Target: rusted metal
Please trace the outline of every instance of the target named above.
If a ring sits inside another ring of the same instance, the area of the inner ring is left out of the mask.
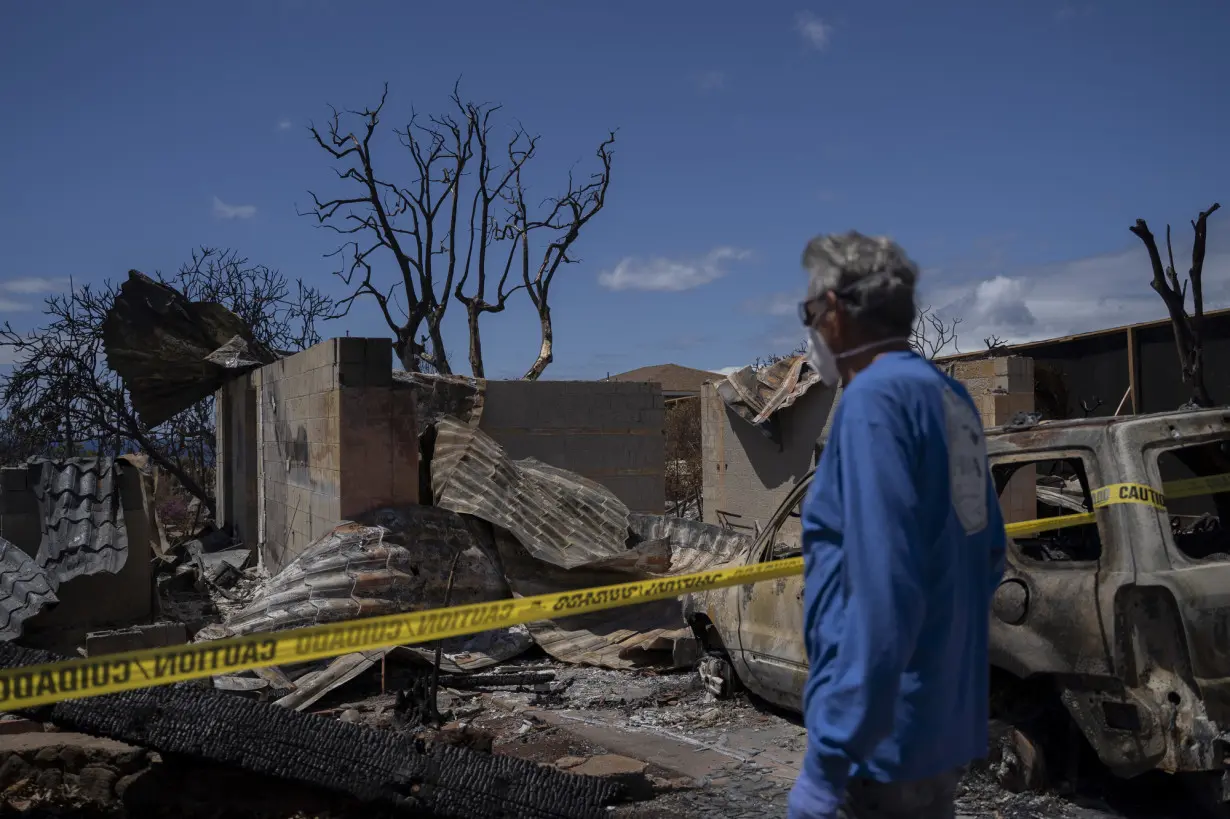
[[[716,389],[719,396],[729,409],[768,436],[773,437],[773,417],[780,411],[790,406],[811,388],[822,383],[818,375],[807,362],[806,356],[793,356],[761,369],[748,366],[731,374],[717,384]]]
[[[1230,536],[1217,526],[1201,535],[1226,541],[1198,560],[1177,545],[1170,514],[1142,504],[1121,504],[1096,510],[1097,558],[1074,559],[1063,549],[1027,551],[1025,538],[1010,542],[1006,574],[993,602],[990,628],[992,664],[1018,678],[1051,679],[1064,707],[1104,763],[1122,777],[1156,769],[1173,772],[1223,771],[1230,741]],[[1150,415],[1043,422],[1022,430],[1000,428],[987,431],[988,452],[992,467],[1059,460],[1079,462],[1084,472],[1079,501],[1070,479],[1058,482],[1040,474],[1036,500],[1065,514],[1075,505],[1089,504],[1088,488],[1126,482],[1161,487],[1169,477],[1160,472],[1159,456],[1169,450],[1211,444],[1217,451],[1203,462],[1230,464],[1230,410],[1200,410]],[[739,678],[753,691],[779,705],[799,710],[807,668],[802,632],[801,578],[794,584],[759,584],[749,595],[747,588],[721,589],[689,597],[683,609],[697,636],[726,653]],[[767,559],[795,504],[812,478],[807,474],[753,545],[730,562],[743,563]],[[1058,559],[1037,559],[1038,553],[1059,555]]]

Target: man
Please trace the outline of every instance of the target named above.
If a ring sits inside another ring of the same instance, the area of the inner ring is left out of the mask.
[[[852,233],[813,238],[802,256],[811,281],[799,313],[809,333],[811,362],[828,385],[845,385],[828,439],[803,508],[803,544],[805,564],[804,627],[810,671],[803,698],[809,749],[790,799],[789,819],[874,818],[951,819],[956,788],[966,763],[986,755],[989,686],[988,639],[990,598],[1003,573],[1005,527],[989,468],[980,417],[964,387],[910,348],[918,270],[893,241]]]

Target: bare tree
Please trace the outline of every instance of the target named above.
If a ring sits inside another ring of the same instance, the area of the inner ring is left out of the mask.
[[[1003,340],[997,335],[992,334],[984,338],[983,341],[987,352],[996,352],[1004,349],[1008,346],[1007,342]]]
[[[343,115],[334,109],[324,132],[313,125],[310,131],[318,144],[342,165],[334,170],[350,187],[350,195],[324,199],[311,192],[317,223],[347,238],[334,254],[343,262],[337,273],[352,290],[339,304],[344,314],[361,295],[373,298],[394,337],[395,349],[403,367],[416,372],[426,368],[445,374],[453,372],[442,330],[451,298],[462,304],[467,316],[470,367],[476,378],[485,376],[480,324],[483,313],[501,313],[516,292],[524,289],[540,320],[540,350],[524,377],[537,379],[553,359],[553,330],[549,298],[555,276],[561,266],[578,260],[570,254],[584,226],[604,207],[611,177],[614,131],[598,146],[599,169],[579,183],[570,172],[566,192],[530,207],[524,173],[536,153],[539,139],[518,126],[511,128],[506,142],[492,142],[492,118],[502,106],[463,101],[454,87],[451,112],[421,119],[412,111],[406,128],[394,131],[412,161],[412,178],[403,186],[377,170],[373,144],[387,97],[387,84],[377,106],[345,113],[359,122],[353,131],[342,124]],[[390,258],[395,270],[377,274],[376,267]]]
[[[761,357],[757,357],[753,362],[752,367],[757,370],[763,369],[788,358],[793,358],[806,354],[808,349],[806,341],[802,341],[792,351],[785,353],[776,353]]]
[[[1155,239],[1144,219],[1139,219],[1128,229],[1143,242],[1149,255],[1152,271],[1151,286],[1163,299],[1171,319],[1183,382],[1192,389],[1191,403],[1201,407],[1210,407],[1215,405],[1204,382],[1202,325],[1204,316],[1202,274],[1206,250],[1207,218],[1221,207],[1217,202],[1191,222],[1194,233],[1191,264],[1186,282],[1180,282],[1175,268],[1169,223],[1166,229],[1166,244],[1168,264],[1164,266]],[[1189,282],[1193,299],[1193,313],[1189,315],[1186,309],[1186,297]]]
[[[152,429],[140,421],[119,378],[107,368],[103,344],[103,323],[119,291],[119,285],[106,281],[99,287],[71,284],[68,293],[50,296],[44,303],[45,325],[21,335],[6,323],[0,333],[0,347],[6,347],[15,362],[8,373],[0,377],[0,408],[6,418],[10,439],[20,442],[19,457],[44,456],[117,455],[135,450],[143,453],[214,513],[212,486],[215,438],[213,397],[208,398]],[[220,302],[249,323],[256,339],[272,349],[296,351],[321,340],[315,323],[335,311],[332,301],[323,294],[262,265],[253,265],[234,252],[203,248],[169,278],[156,273],[157,279],[182,291],[192,300]]]
[[[910,344],[919,354],[929,359],[936,359],[951,348],[951,352],[959,354],[957,326],[963,321],[957,316],[946,320],[934,311],[930,305],[919,309],[910,338]]]

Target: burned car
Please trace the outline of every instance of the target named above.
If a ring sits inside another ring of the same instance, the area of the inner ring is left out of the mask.
[[[1230,738],[1230,539],[1221,522],[1230,511],[1230,410],[1197,410],[1128,417],[1024,423],[987,431],[988,454],[1010,534],[1005,575],[993,598],[990,629],[993,680],[1042,682],[1054,694],[1106,766],[1124,778],[1154,769],[1170,772],[1224,772]],[[696,594],[685,603],[685,615],[708,652],[699,669],[708,689],[720,694],[739,683],[773,704],[799,711],[808,667],[803,637],[802,576]],[[800,506],[814,473],[799,482],[738,562],[749,563],[798,556],[801,552]],[[1164,495],[1139,491],[1139,487],[1163,487]]]

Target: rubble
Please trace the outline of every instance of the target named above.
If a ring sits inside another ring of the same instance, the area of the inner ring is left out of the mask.
[[[781,816],[807,740],[796,717],[781,715],[746,695],[684,619],[685,600],[677,599],[534,623],[442,642],[353,653],[317,662],[219,676],[209,681],[64,703],[0,725],[0,785],[9,804],[41,807],[50,791],[64,797],[50,807],[133,811],[142,788],[172,816],[167,790],[193,767],[286,795],[285,806],[315,800],[321,814],[407,809],[433,815]],[[49,525],[36,559],[0,540],[0,602],[15,637],[31,612],[55,602],[60,577],[122,568],[136,557],[154,559],[161,610],[139,626],[90,633],[83,641],[89,655],[189,640],[204,640],[702,571],[746,553],[752,538],[682,517],[633,513],[609,488],[531,458],[513,460],[479,427],[487,392],[474,379],[395,373],[393,381],[417,395],[422,505],[381,505],[338,524],[270,577],[259,563],[257,549],[210,525],[168,548],[156,523],[147,482],[142,504],[122,503],[108,485],[133,463],[57,464],[32,469],[43,521],[69,520],[84,536],[64,539]],[[152,322],[201,390],[278,355],[251,347],[228,316],[177,300],[133,276],[115,310],[107,347],[144,418],[156,418],[178,407],[181,376],[154,372],[154,361],[133,342],[132,322]],[[997,736],[991,759],[968,776],[960,801],[966,815],[1008,818],[1116,816],[1111,808],[1078,808],[1065,772],[1046,768],[1031,736],[1011,727]],[[717,387],[728,408],[772,437],[777,413],[820,381],[800,356],[763,370],[737,372]],[[8,732],[38,733],[45,719],[58,726],[134,744],[143,768],[130,774],[110,756],[46,743],[31,755],[32,739],[3,758]],[[1039,475],[1036,499],[1061,510],[1086,511],[1083,486],[1072,480]],[[42,656],[0,645],[0,663],[29,663]],[[100,491],[83,493],[91,469]],[[42,765],[41,760],[72,758],[69,766]],[[68,505],[59,484],[75,487]]]
[[[179,754],[209,762],[230,763],[252,773],[297,782],[349,795],[365,802],[417,811],[415,815],[444,817],[565,816],[606,816],[606,806],[626,796],[619,784],[610,781],[570,775],[506,756],[482,754],[455,745],[422,743],[408,737],[338,721],[330,721],[191,684],[178,684],[61,703],[40,710],[47,720],[62,728],[129,743],[164,754]],[[55,655],[0,644],[0,667],[16,667],[56,661]]]

